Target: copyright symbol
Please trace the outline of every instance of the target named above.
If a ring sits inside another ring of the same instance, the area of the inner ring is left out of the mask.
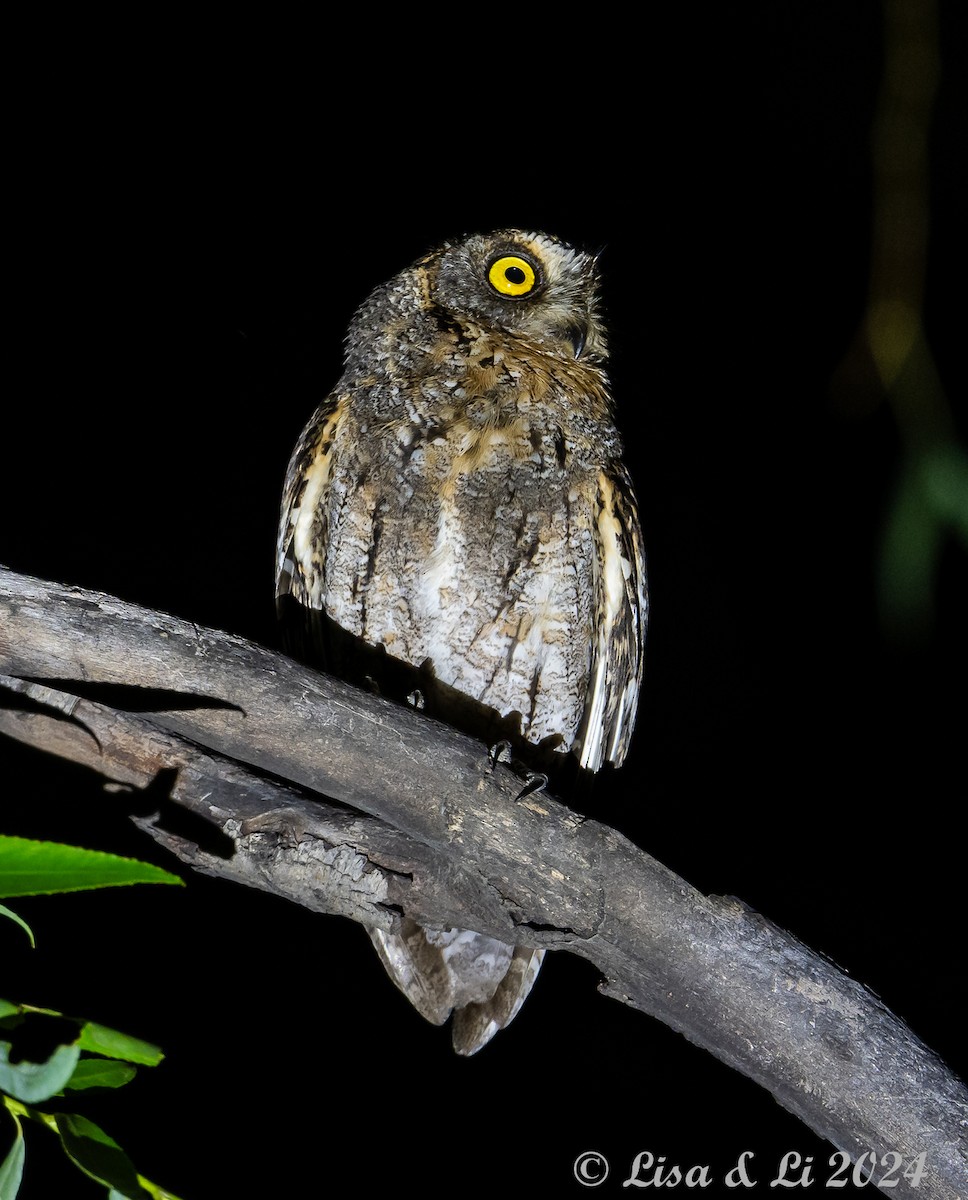
[[[609,1170],[608,1162],[603,1155],[595,1151],[586,1151],[579,1155],[574,1164],[573,1171],[577,1180],[585,1186],[593,1187],[602,1184],[607,1177]]]

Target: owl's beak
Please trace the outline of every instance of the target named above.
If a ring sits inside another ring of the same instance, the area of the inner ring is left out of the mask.
[[[570,324],[563,333],[573,348],[575,360],[580,358],[585,346],[588,335],[588,323],[585,321],[576,321]]]

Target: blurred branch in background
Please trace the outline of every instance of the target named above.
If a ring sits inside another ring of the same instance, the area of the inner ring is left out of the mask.
[[[890,0],[885,6],[885,65],[872,139],[874,196],[872,257],[869,294],[864,322],[840,373],[840,388],[864,389],[871,409],[885,399],[895,415],[901,441],[899,475],[886,517],[878,565],[878,601],[883,632],[894,642],[922,644],[931,633],[941,557],[949,537],[956,536],[968,551],[968,454],[958,442],[955,423],[924,328],[923,303],[930,228],[929,177],[929,133],[940,76],[937,0],[912,5],[903,0]]]

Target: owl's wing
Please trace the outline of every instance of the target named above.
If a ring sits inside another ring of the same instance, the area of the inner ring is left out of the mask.
[[[612,470],[600,472],[594,508],[595,574],[595,603],[596,623],[585,706],[575,742],[581,767],[597,772],[606,762],[619,766],[626,756],[632,734],[643,669],[648,600],[645,558],[633,487],[625,466],[617,462]]]
[[[334,392],[323,402],[303,431],[292,453],[285,480],[276,556],[276,602],[280,617],[284,622],[288,643],[304,657],[321,656],[322,647],[314,644],[319,625],[311,615],[323,611],[326,557],[329,533],[329,498],[334,466],[334,445],[338,429],[347,411],[348,395]]]

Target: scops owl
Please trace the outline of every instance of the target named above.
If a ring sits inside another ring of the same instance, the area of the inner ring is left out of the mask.
[[[641,677],[647,610],[645,566],[635,501],[613,418],[595,257],[542,233],[507,230],[446,243],[371,293],[349,327],[343,377],[311,418],[292,453],[285,488],[277,556],[276,597],[296,651],[347,678],[376,683],[382,694],[418,702],[439,718],[477,734],[491,746],[506,740],[518,760],[548,774],[569,761],[577,778],[624,759],[632,731]],[[440,1025],[453,1013],[453,1043],[459,1053],[472,1054],[515,1016],[534,982],[544,951],[510,946],[470,931],[425,929],[405,920],[397,933],[370,932],[390,976],[425,1017]]]

